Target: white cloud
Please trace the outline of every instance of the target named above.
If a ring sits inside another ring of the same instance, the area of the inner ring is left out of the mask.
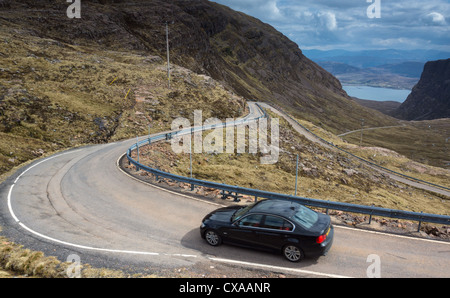
[[[323,26],[329,31],[333,31],[337,29],[337,23],[335,14],[330,12],[325,12],[323,13],[321,12],[317,14],[317,16],[319,19],[319,23]]]
[[[265,22],[269,23],[303,48],[324,48],[365,49],[388,47],[397,48],[440,48],[450,51],[450,0],[409,0],[381,1],[381,19],[369,19],[366,13],[368,6],[373,3],[365,0],[249,0],[210,0],[224,4],[258,18]]]
[[[236,10],[241,11],[245,13],[262,19],[275,20],[282,18],[282,14],[278,6],[278,0],[219,0],[218,2],[228,6]]]
[[[437,12],[433,12],[426,14],[423,18],[426,24],[430,25],[439,26],[444,26],[446,25],[446,21],[444,16],[441,14]]]
[[[273,1],[264,1],[265,3],[266,4],[261,7],[262,9],[262,11],[270,12],[269,13],[268,17],[271,19],[277,19],[281,17],[282,17],[281,11],[279,9],[277,5],[277,1],[271,0]]]

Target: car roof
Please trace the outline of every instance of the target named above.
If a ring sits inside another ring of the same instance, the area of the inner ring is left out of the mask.
[[[261,212],[265,213],[269,213],[286,217],[291,217],[302,205],[296,202],[290,201],[281,200],[267,199],[268,200],[263,200],[254,205],[249,212],[256,213]]]

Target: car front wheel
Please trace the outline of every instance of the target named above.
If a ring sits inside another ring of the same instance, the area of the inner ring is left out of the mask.
[[[205,234],[205,239],[207,242],[209,244],[213,246],[217,246],[221,244],[222,240],[220,236],[216,232],[212,230],[207,230]]]
[[[297,246],[293,244],[289,244],[283,247],[283,254],[287,260],[291,261],[292,262],[299,262],[303,257],[303,251]]]

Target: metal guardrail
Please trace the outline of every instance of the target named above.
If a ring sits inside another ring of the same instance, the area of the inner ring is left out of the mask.
[[[422,213],[400,210],[338,202],[321,200],[271,192],[261,190],[229,185],[220,183],[196,179],[173,174],[149,167],[138,162],[131,157],[132,150],[138,150],[140,145],[146,144],[162,140],[168,140],[176,135],[191,134],[197,131],[202,131],[229,125],[239,125],[251,122],[267,116],[264,110],[257,104],[258,108],[265,114],[260,117],[250,119],[246,117],[242,119],[229,123],[191,128],[161,134],[148,138],[136,143],[127,150],[126,156],[130,164],[132,164],[137,168],[151,173],[156,176],[189,184],[211,188],[229,192],[251,196],[258,198],[275,199],[292,201],[293,200],[304,205],[312,207],[322,208],[334,210],[370,215],[370,216],[378,216],[415,221],[419,221],[419,230],[421,222],[426,222],[446,225],[450,225],[450,216]]]
[[[301,124],[295,119],[291,116],[283,111],[280,107],[270,103],[266,103],[281,111],[289,118],[311,134],[315,137],[319,139],[323,142],[361,161],[386,171],[410,180],[418,182],[423,183],[440,188],[446,190],[450,190],[450,188],[445,186],[440,185],[420,179],[400,173],[367,160],[360,157],[348,151],[343,149],[324,139],[313,132]]]

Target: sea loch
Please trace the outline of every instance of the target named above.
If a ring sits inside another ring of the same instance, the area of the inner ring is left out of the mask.
[[[343,88],[349,96],[364,99],[380,101],[391,101],[404,102],[408,96],[411,92],[411,90],[395,89],[375,87],[366,86],[348,85],[344,85]]]

